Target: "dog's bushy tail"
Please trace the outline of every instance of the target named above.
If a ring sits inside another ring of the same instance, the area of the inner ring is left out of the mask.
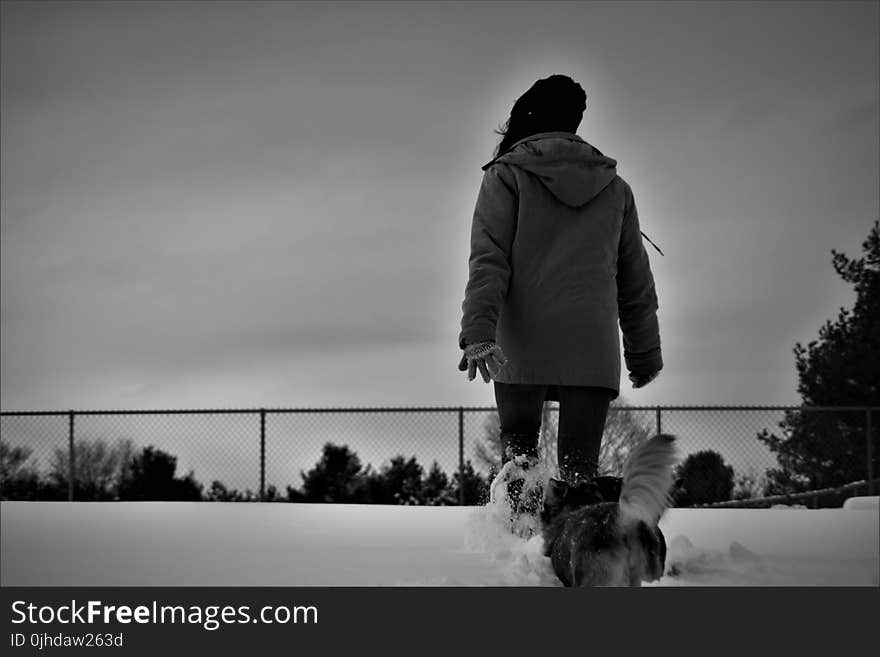
[[[627,524],[641,520],[652,526],[656,525],[663,513],[670,504],[669,494],[673,484],[673,467],[678,459],[674,436],[667,434],[659,434],[636,446],[628,456],[623,467],[623,477],[620,499],[620,523]]]

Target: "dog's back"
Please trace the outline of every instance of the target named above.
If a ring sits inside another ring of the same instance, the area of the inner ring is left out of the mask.
[[[556,573],[565,586],[639,586],[642,581],[654,581],[662,576],[665,563],[666,544],[657,524],[669,503],[668,492],[672,484],[672,467],[676,460],[673,436],[660,434],[637,446],[625,462],[619,503],[596,501],[594,489],[588,484],[578,487],[570,487],[560,482],[550,482],[542,516],[546,556],[550,557]]]
[[[616,503],[600,503],[567,513],[555,532],[554,538],[549,543],[546,555],[550,557],[557,575],[565,586],[583,587],[608,586],[639,586],[644,581],[655,581],[662,576],[665,564],[666,547],[664,538],[658,527],[652,527],[640,520],[633,524],[626,524],[624,529],[620,520],[620,506]]]
[[[619,507],[616,503],[599,503],[566,512],[561,518],[548,547],[550,557],[557,575],[565,586],[601,586],[620,581],[623,577],[626,555],[624,539],[618,528],[617,516]]]

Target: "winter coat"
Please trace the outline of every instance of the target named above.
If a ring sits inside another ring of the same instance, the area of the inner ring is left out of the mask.
[[[492,339],[498,343],[508,360],[494,379],[506,383],[549,384],[547,399],[558,399],[555,385],[604,386],[619,396],[621,372],[619,323],[622,330],[625,362],[630,373],[645,374],[662,369],[655,286],[641,232],[633,194],[628,184],[616,173],[616,163],[574,133],[546,131],[520,140],[506,153],[486,165],[473,216],[470,244],[469,273],[463,304],[459,346]]]

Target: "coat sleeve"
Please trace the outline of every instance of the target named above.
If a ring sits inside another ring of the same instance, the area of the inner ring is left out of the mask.
[[[627,370],[634,374],[650,374],[663,368],[657,313],[658,303],[654,281],[647,253],[642,240],[637,210],[631,188],[626,184],[624,214],[618,252],[617,286],[619,321],[623,335],[624,354]]]
[[[459,335],[459,347],[463,349],[466,344],[496,339],[496,325],[507,291],[511,272],[510,255],[516,228],[518,202],[515,180],[506,164],[496,164],[485,171],[479,191],[473,216],[470,243],[469,272],[462,309],[461,331]]]

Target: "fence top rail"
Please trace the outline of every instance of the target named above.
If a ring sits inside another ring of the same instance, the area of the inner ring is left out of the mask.
[[[806,499],[831,493],[840,494],[848,491],[866,487],[872,484],[880,483],[880,479],[875,479],[871,481],[861,480],[852,482],[836,487],[829,487],[796,493],[789,493],[763,497],[738,500],[730,500],[716,503],[695,505],[690,508],[719,508],[768,504]]]
[[[23,416],[119,415],[173,415],[196,414],[325,413],[397,413],[466,412],[489,412],[498,410],[493,406],[451,406],[415,407],[352,407],[300,408],[250,408],[208,409],[143,409],[36,411],[0,411],[0,416],[6,417]],[[761,411],[844,412],[872,412],[880,410],[878,406],[821,406],[723,405],[694,405],[686,406],[659,405],[655,406],[611,406],[609,411]],[[558,406],[551,406],[551,410],[558,410]]]

